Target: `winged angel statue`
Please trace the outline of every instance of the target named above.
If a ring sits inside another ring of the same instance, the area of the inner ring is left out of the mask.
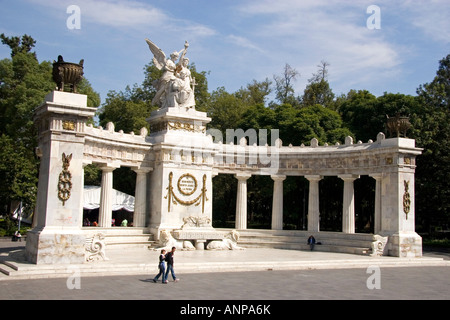
[[[184,49],[178,52],[176,51],[170,54],[170,58],[166,58],[165,53],[149,39],[145,39],[153,55],[153,63],[158,69],[163,71],[162,77],[152,83],[157,92],[151,103],[157,105],[161,108],[177,107],[194,108],[195,104],[194,90],[195,88],[195,78],[192,78],[190,70],[187,67],[189,63],[189,59],[185,56],[189,45],[187,41],[185,42]]]

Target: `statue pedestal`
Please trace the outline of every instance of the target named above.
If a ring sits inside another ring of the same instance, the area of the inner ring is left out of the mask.
[[[193,219],[203,224],[212,220],[212,178],[213,158],[215,150],[211,137],[206,136],[206,125],[211,119],[207,117],[206,113],[197,111],[192,108],[183,108],[176,107],[158,110],[152,113],[148,121],[151,127],[150,134],[150,141],[153,145],[155,160],[154,169],[151,174],[150,183],[150,231],[159,238],[160,230],[168,229],[172,230],[181,228],[185,223],[186,219]]]

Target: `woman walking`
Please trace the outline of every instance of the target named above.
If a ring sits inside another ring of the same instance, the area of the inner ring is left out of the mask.
[[[165,256],[166,250],[164,249],[162,249],[159,258],[159,265],[158,263],[159,272],[155,277],[153,280],[153,281],[155,284],[158,280],[161,275],[162,277],[162,281],[163,283],[167,283],[167,281],[164,281],[165,273]]]

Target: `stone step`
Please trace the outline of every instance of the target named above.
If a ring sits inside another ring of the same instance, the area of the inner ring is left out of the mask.
[[[300,244],[281,242],[263,242],[255,243],[239,242],[238,245],[247,248],[270,248],[275,249],[298,250],[310,250],[310,246],[306,244]],[[323,245],[315,245],[314,251],[329,252],[346,253],[364,255],[368,254],[370,249],[367,247],[345,246],[327,245],[321,244]]]
[[[136,274],[147,273],[152,273],[155,268],[154,263],[150,264],[115,264],[111,265],[107,264],[98,264],[93,263],[92,265],[85,264],[80,266],[62,265],[35,265],[28,267],[18,267],[14,268],[13,262],[12,265],[0,264],[0,271],[1,277],[5,277],[9,279],[25,279],[48,278],[66,277],[73,276],[75,272],[79,272],[80,276],[111,275]]]
[[[148,228],[115,227],[108,228],[90,227],[84,227],[83,231],[87,237],[95,234],[100,233],[104,234],[105,238],[105,242],[107,246],[112,246],[115,248],[121,247],[126,248],[135,247],[139,247],[151,245],[154,241],[154,236],[149,232]]]
[[[243,247],[254,248],[265,248],[303,250],[311,250],[307,242],[308,237],[312,234],[320,244],[316,244],[314,250],[318,251],[346,253],[365,255],[370,253],[372,238],[373,234],[347,234],[335,232],[313,232],[294,230],[257,230],[247,229],[238,231],[240,235],[239,241],[239,245]]]
[[[239,240],[239,244],[257,244],[261,242],[276,242],[294,245],[307,245],[307,238],[288,237],[282,236],[269,236],[265,237],[251,236],[241,236]],[[323,245],[343,246],[356,247],[370,247],[371,241],[356,240],[348,239],[333,239],[331,238],[322,240],[316,238],[316,242],[319,242]]]

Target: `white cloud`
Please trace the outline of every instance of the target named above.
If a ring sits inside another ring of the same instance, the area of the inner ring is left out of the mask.
[[[84,0],[77,3],[81,10],[83,17],[97,23],[114,27],[140,27],[148,25],[161,25],[169,18],[160,10],[136,1],[88,1]]]
[[[242,15],[255,21],[259,17],[261,22],[246,34],[253,43],[265,43],[264,48],[269,47],[273,65],[275,61],[279,61],[279,68],[286,62],[302,73],[302,79],[297,83],[304,86],[319,62],[325,60],[330,63],[330,78],[337,82],[344,81],[354,82],[359,81],[373,82],[375,80],[380,81],[398,71],[402,63],[402,54],[406,49],[389,40],[383,30],[369,30],[366,25],[366,21],[369,16],[365,11],[372,1],[358,2],[308,0],[304,1],[288,0],[274,2],[262,0],[257,2],[252,1],[242,5],[239,9]],[[297,88],[300,94],[304,88]]]
[[[257,51],[262,53],[266,52],[263,49],[253,43],[248,39],[241,36],[234,35],[232,34],[233,35],[228,35],[226,38],[228,41],[238,46],[243,48],[252,50],[253,51]]]
[[[80,8],[81,14],[81,20],[89,23],[101,25],[122,30],[123,31],[144,30],[147,28],[159,28],[165,32],[169,30],[172,32],[185,32],[190,34],[194,37],[201,36],[210,36],[215,34],[215,30],[201,24],[190,21],[187,19],[182,20],[174,18],[164,11],[144,2],[132,0],[128,1],[114,0],[76,0],[76,5]],[[58,1],[48,0],[27,0],[35,4],[57,9],[63,15],[69,16],[66,12],[66,8],[75,2],[72,0],[62,0]]]
[[[425,34],[433,39],[447,44],[450,43],[450,5],[448,0],[434,0],[412,1],[409,0],[404,2],[401,6],[402,9],[406,11],[409,18],[407,21],[416,27],[422,30]]]

